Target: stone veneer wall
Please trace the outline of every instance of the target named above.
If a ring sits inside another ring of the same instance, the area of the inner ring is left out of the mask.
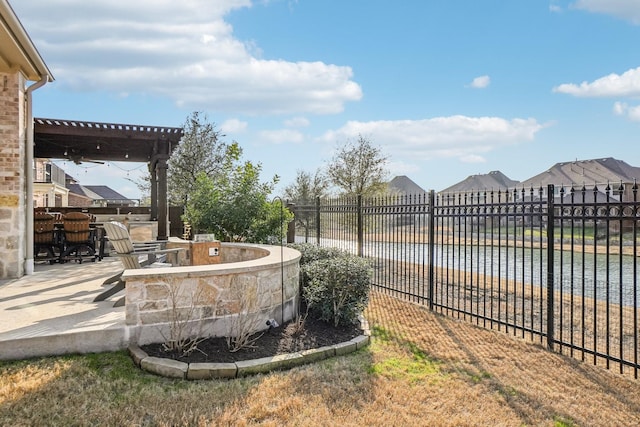
[[[12,74],[0,73],[0,279],[21,277],[24,273],[24,248],[25,242],[23,238],[25,231],[25,193],[26,189],[24,171],[25,155],[26,111],[24,86],[25,82],[23,76],[19,73]]]
[[[227,253],[226,258],[228,263],[215,265],[127,270],[123,275],[126,285],[126,320],[130,333],[130,342],[142,345],[154,342],[166,342],[171,335],[171,324],[175,327],[189,325],[183,336],[233,336],[241,322],[248,321],[252,332],[268,329],[267,320],[274,319],[280,322],[295,318],[299,295],[300,253],[290,248],[282,248],[284,261],[281,265],[281,248],[274,246],[223,243],[221,253]],[[239,262],[233,262],[231,254],[237,254]],[[255,259],[247,260],[252,251]]]

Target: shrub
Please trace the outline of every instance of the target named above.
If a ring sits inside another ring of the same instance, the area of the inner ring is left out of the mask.
[[[300,251],[302,255],[300,262],[300,266],[303,267],[307,264],[323,259],[334,258],[348,254],[347,253],[337,248],[330,248],[322,247],[309,243],[292,243],[287,246]]]
[[[305,295],[304,290],[309,280],[308,276],[305,272],[305,266],[319,260],[331,259],[347,255],[347,252],[337,248],[329,247],[331,248],[323,247],[309,243],[291,243],[293,244],[288,244],[288,246],[301,252],[300,267],[301,267],[300,282],[300,291],[304,303]]]
[[[169,336],[167,337],[160,331],[164,338],[163,349],[167,352],[175,354],[181,357],[188,356],[198,349],[199,343],[205,339],[201,337],[202,323],[195,320],[195,315],[198,309],[197,303],[201,298],[203,292],[201,288],[197,290],[188,290],[183,288],[179,283],[170,278],[167,285],[167,294],[169,305],[167,313],[167,320],[169,324]],[[215,306],[213,311],[216,311]]]
[[[371,279],[371,268],[366,260],[349,254],[344,253],[336,257],[322,259],[308,263],[302,268],[306,283],[303,289],[303,296],[311,313],[318,315],[320,319],[329,322],[333,322],[334,326],[356,321],[358,316],[364,309],[368,301]]]

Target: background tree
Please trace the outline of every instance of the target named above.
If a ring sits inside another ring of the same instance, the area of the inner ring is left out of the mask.
[[[260,243],[279,243],[285,235],[287,223],[292,220],[292,214],[279,202],[273,202],[268,199],[278,180],[277,176],[267,183],[260,183],[261,166],[248,162],[227,161],[224,165],[223,173],[214,178],[203,173],[197,175],[193,191],[186,205],[185,217],[196,232],[214,233],[218,239],[225,241],[244,241]]]
[[[308,241],[310,231],[315,225],[315,212],[308,207],[315,205],[316,198],[326,197],[329,189],[329,182],[319,168],[313,175],[311,173],[298,169],[295,181],[284,189],[284,197],[295,205],[294,206],[296,225],[302,227],[305,232],[305,241]]]
[[[379,147],[373,146],[369,140],[359,135],[357,141],[349,141],[342,147],[338,151],[326,169],[328,178],[336,187],[340,189],[342,194],[348,196],[354,196],[359,195],[368,196],[380,193],[385,191],[388,172],[386,168],[388,158],[383,155]]]
[[[218,239],[226,241],[244,241],[268,243],[280,237],[282,229],[286,230],[286,224],[293,218],[287,209],[281,212],[280,203],[275,204],[268,199],[279,179],[276,175],[270,181],[260,182],[261,165],[242,160],[242,149],[237,142],[226,143],[221,140],[223,136],[208,119],[206,115],[195,111],[187,119],[184,125],[184,135],[168,162],[168,197],[172,204],[186,207],[183,219],[190,224],[193,233],[214,233]]]
[[[309,172],[298,170],[294,182],[285,188],[284,193],[284,198],[296,204],[308,204],[315,203],[315,199],[318,197],[326,197],[329,189],[329,183],[319,168],[313,175]]]
[[[215,124],[209,122],[205,113],[193,112],[187,119],[184,125],[184,135],[168,162],[168,197],[170,204],[178,206],[186,205],[193,191],[197,176],[201,173],[214,179],[223,173],[223,164],[230,160],[238,160],[241,150],[236,142],[229,144],[221,141],[222,134],[215,128]]]

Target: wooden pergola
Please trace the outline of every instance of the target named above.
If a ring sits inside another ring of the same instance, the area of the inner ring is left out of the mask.
[[[168,240],[167,169],[167,162],[183,135],[183,128],[92,122],[56,119],[34,118],[34,158],[65,159],[78,163],[96,161],[115,161],[148,163],[151,179],[151,218],[158,221],[158,240]]]

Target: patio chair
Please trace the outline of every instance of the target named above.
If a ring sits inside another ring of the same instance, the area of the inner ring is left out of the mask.
[[[60,260],[60,257],[63,251],[61,242],[55,226],[55,217],[45,212],[37,211],[34,214],[34,259],[39,260],[48,261],[52,264]],[[41,257],[37,256],[43,251],[46,251],[46,256]]]
[[[103,226],[106,233],[106,238],[111,244],[125,269],[137,269],[147,267],[170,267],[177,264],[177,254],[185,248],[180,248],[162,249],[162,242],[151,242],[133,243],[128,230],[125,225],[119,222],[112,221],[104,223]],[[99,294],[93,301],[101,301],[124,289],[125,284],[121,279],[122,271],[116,275],[106,280],[104,284],[116,283],[113,287]],[[173,263],[161,262],[166,259],[167,255],[173,255]],[[122,301],[116,302],[116,307]]]
[[[64,231],[63,235],[64,251],[60,258],[62,263],[69,260],[74,260],[81,263],[85,259],[91,259],[94,263],[97,257],[95,246],[95,231],[90,228],[91,216],[81,212],[69,212],[62,217]]]

